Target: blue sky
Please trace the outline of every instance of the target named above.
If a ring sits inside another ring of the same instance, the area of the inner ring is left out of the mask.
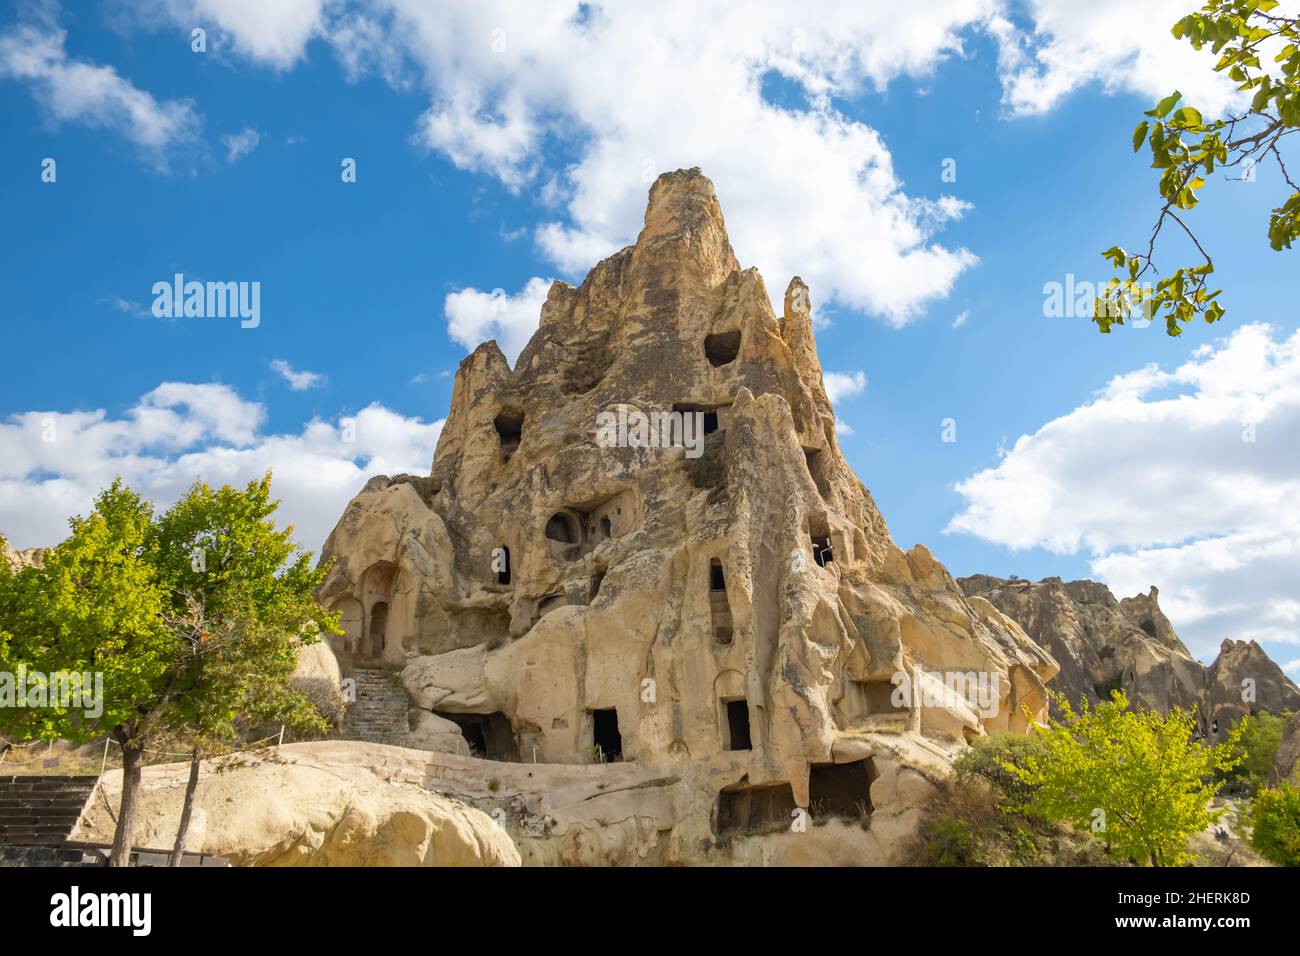
[[[270,465],[306,547],[317,549],[348,498],[374,473],[427,469],[457,363],[479,337],[524,342],[548,278],[573,280],[634,235],[653,173],[697,164],[714,180],[741,264],[758,266],[775,295],[797,271],[811,286],[823,367],[857,386],[838,390],[841,446],[903,547],[925,542],[954,573],[1102,578],[1122,595],[1156,584],[1176,627],[1204,658],[1225,638],[1258,637],[1276,660],[1300,667],[1297,384],[1300,376],[1295,257],[1268,252],[1264,222],[1281,195],[1277,173],[1264,166],[1253,183],[1217,183],[1192,218],[1211,245],[1230,310],[1224,325],[1169,339],[1158,326],[1099,336],[1086,319],[1044,317],[1045,283],[1108,278],[1100,249],[1144,244],[1155,212],[1153,175],[1128,144],[1141,110],[1177,84],[1211,108],[1231,101],[1200,60],[1161,33],[1114,29],[1132,14],[1154,31],[1191,5],[1161,1],[1135,15],[1123,5],[954,0],[924,14],[857,11],[804,24],[797,4],[747,19],[668,5],[647,25],[628,7],[467,4],[435,19],[401,1],[324,5],[308,0],[234,12],[206,1],[0,6],[0,206],[4,211],[5,374],[0,380],[0,510],[0,527],[18,547],[53,543],[69,514],[86,510],[91,493],[120,471],[163,502],[193,479],[244,480]],[[261,282],[261,322],[152,316],[152,285],[179,272],[198,280]],[[1187,244],[1167,234],[1158,261],[1182,264]],[[340,181],[342,159],[356,159],[357,182]],[[207,51],[191,50],[193,26],[206,29]],[[56,182],[41,181],[44,158],[56,160]],[[1239,440],[1247,416],[1258,426],[1254,443]],[[946,418],[956,420],[957,441],[940,441]]]

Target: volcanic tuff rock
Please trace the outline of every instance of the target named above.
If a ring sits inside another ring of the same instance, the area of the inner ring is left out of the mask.
[[[521,858],[510,837],[486,813],[423,786],[423,774],[407,761],[391,759],[392,748],[362,743],[333,741],[286,745],[204,761],[197,786],[187,850],[218,855],[238,866],[518,866]],[[189,766],[183,762],[143,768],[134,845],[165,850],[175,843]],[[111,843],[120,799],[121,770],[106,772],[88,801],[72,838],[88,842]]]
[[[1269,782],[1269,786],[1277,786],[1282,782],[1287,781],[1300,785],[1300,710],[1289,717],[1284,726],[1282,736],[1275,757]]]
[[[1121,688],[1135,707],[1155,709],[1163,713],[1174,707],[1197,708],[1203,733],[1212,731],[1216,721],[1221,732],[1247,714],[1258,710],[1279,713],[1300,708],[1300,692],[1256,642],[1224,640],[1217,658],[1209,668],[1192,658],[1159,606],[1156,587],[1147,594],[1117,601],[1106,585],[1086,580],[1067,582],[1053,576],[1038,582],[977,575],[960,579],[958,583],[969,596],[985,598],[1018,623],[1056,658],[1062,669],[1050,685],[1076,705],[1082,697],[1094,703]],[[1242,699],[1248,689],[1254,699]]]
[[[341,653],[406,665],[403,680],[417,706],[440,719],[411,740],[445,740],[453,723],[476,754],[544,764],[555,779],[623,779],[635,764],[636,792],[614,803],[627,853],[644,856],[648,827],[670,842],[669,861],[698,859],[723,831],[788,830],[794,807],[871,816],[859,860],[882,862],[912,821],[916,806],[964,740],[991,729],[1024,729],[1023,705],[1040,714],[1055,661],[986,600],[968,599],[926,548],[898,549],[868,493],[840,454],[815,344],[808,289],[792,278],[778,317],[758,271],[739,267],[712,184],[697,169],[666,174],[655,181],[638,241],[596,265],[579,288],[556,281],[542,309],[539,328],[512,370],[496,343],[484,343],[461,363],[430,476],[375,477],[350,503],[322,552],[335,560],[318,596],[342,615]],[[598,415],[696,412],[706,434],[702,448],[681,435],[670,448],[598,441]],[[890,699],[897,674],[934,691],[935,674],[985,675],[993,696],[982,711],[973,691],[921,707],[920,693],[897,708]],[[592,839],[599,806],[590,820],[571,815],[556,845]]]
[[[16,571],[28,566],[41,567],[44,562],[44,556],[48,549],[42,548],[35,548],[19,550],[13,548],[0,536],[0,556]]]

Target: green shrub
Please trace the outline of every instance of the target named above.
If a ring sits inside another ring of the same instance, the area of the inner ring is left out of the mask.
[[[1024,769],[1028,766],[1030,757],[1043,757],[1046,747],[1037,735],[1016,734],[1007,732],[976,738],[969,749],[962,753],[954,763],[953,768],[958,781],[964,783],[974,779],[983,780],[992,785],[1008,806],[1023,806],[1032,800],[1037,787],[1025,782],[1008,768],[1007,764]]]
[[[1285,866],[1300,866],[1300,789],[1284,782],[1279,788],[1260,790],[1253,803],[1249,819],[1253,826],[1251,842],[1254,849],[1270,862]]]
[[[1240,764],[1224,773],[1223,778],[1233,789],[1244,789],[1251,793],[1260,792],[1266,787],[1277,750],[1280,744],[1283,730],[1288,715],[1280,716],[1264,713],[1242,719],[1242,738],[1235,754],[1243,760]]]
[[[1102,844],[1089,833],[1079,833],[1066,826],[1012,811],[1000,803],[995,788],[975,785],[968,775],[966,784],[951,780],[926,806],[916,837],[904,857],[916,866],[1113,866]]]

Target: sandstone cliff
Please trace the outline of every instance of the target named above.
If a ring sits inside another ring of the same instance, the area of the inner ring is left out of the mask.
[[[1300,710],[1289,718],[1284,726],[1282,738],[1275,756],[1269,783],[1270,786],[1277,786],[1283,782],[1290,782],[1300,786]]]
[[[284,746],[204,761],[196,792],[187,850],[215,854],[238,866],[518,866],[521,856],[509,836],[486,813],[420,786],[423,775],[417,768],[405,774],[406,762],[388,758],[392,749],[351,742],[320,742]],[[175,842],[189,767],[183,762],[143,768],[137,816],[135,846],[169,850]],[[110,770],[95,787],[75,830],[74,839],[107,844],[113,840],[121,788],[121,770]]]
[[[813,335],[809,291],[792,278],[778,317],[760,275],[735,259],[712,185],[697,169],[666,174],[655,181],[638,241],[595,266],[580,286],[552,285],[537,330],[513,370],[494,343],[483,344],[462,362],[430,476],[375,477],[349,505],[322,552],[335,560],[319,599],[344,617],[339,652],[405,667],[403,681],[420,712],[440,719],[426,741],[464,735],[464,754],[539,763],[557,780],[622,779],[634,765],[637,794],[607,805],[620,820],[642,820],[625,837],[642,850],[648,825],[678,849],[667,860],[699,859],[725,832],[787,827],[797,808],[861,815],[873,850],[861,859],[884,863],[933,779],[967,739],[990,730],[1024,728],[1023,706],[1041,714],[1055,661],[987,600],[967,597],[923,546],[905,553],[894,544],[871,497],[841,456]],[[641,424],[674,413],[679,432],[662,443]],[[554,840],[592,840],[594,825],[578,816]],[[586,808],[600,818],[602,800]]]
[[[1246,714],[1261,711],[1279,713],[1300,708],[1300,691],[1255,641],[1224,641],[1217,658],[1208,668],[1192,657],[1159,607],[1156,587],[1147,594],[1118,601],[1105,585],[1087,580],[1067,582],[1051,577],[1038,582],[976,575],[958,580],[966,594],[985,598],[1018,623],[1042,646],[1048,648],[1062,668],[1050,685],[1076,704],[1083,697],[1094,703],[1121,688],[1134,706],[1166,712],[1172,707],[1197,708],[1203,733],[1223,732]]]
[[[12,569],[16,571],[27,566],[42,567],[45,554],[48,549],[42,548],[35,548],[19,550],[13,548],[0,536],[0,558],[8,562]]]

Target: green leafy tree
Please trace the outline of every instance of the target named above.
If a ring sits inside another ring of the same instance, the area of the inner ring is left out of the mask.
[[[299,647],[336,628],[337,616],[323,611],[311,597],[326,569],[312,570],[310,554],[297,552],[290,528],[276,529],[269,474],[241,490],[197,484],[161,518],[119,480],[98,498],[90,518],[72,520],[72,536],[49,553],[43,566],[0,576],[0,670],[14,671],[20,663],[33,672],[83,671],[103,673],[103,713],[95,720],[73,707],[0,708],[0,727],[21,739],[70,739],[81,743],[107,731],[121,748],[123,763],[122,799],[110,865],[125,865],[129,859],[145,745],[158,736],[188,744],[192,752],[191,775],[177,843],[183,847],[201,758],[232,744],[250,722],[274,720],[294,726],[313,726],[307,698],[288,689]]]
[[[1193,740],[1194,716],[1176,709],[1164,716],[1154,711],[1130,712],[1125,695],[1117,690],[1110,701],[1090,707],[1085,699],[1076,714],[1064,696],[1055,695],[1060,714],[1045,727],[1034,726],[1045,748],[1041,754],[1025,754],[1022,764],[1005,763],[1005,769],[1035,792],[1024,810],[1100,834],[1113,854],[1123,859],[1145,860],[1156,866],[1179,865],[1192,859],[1186,847],[1187,837],[1206,828],[1222,812],[1209,809],[1209,803],[1221,784],[1214,776],[1233,767],[1241,758],[1235,754],[1242,730],[1235,727],[1219,745],[1205,746]]]
[[[102,674],[103,697],[98,718],[55,700],[41,706],[0,707],[0,719],[6,732],[19,739],[90,741],[106,731],[121,749],[123,768],[122,794],[110,866],[124,866],[129,860],[145,744],[162,726],[162,716],[180,677],[175,667],[182,644],[163,624],[165,598],[156,570],[144,557],[152,519],[152,507],[118,480],[98,497],[91,515],[71,520],[71,537],[47,554],[43,568],[25,568],[15,574],[0,575],[0,671],[15,673],[21,666],[40,675],[71,671]]]
[[[252,606],[227,603],[220,615],[209,617],[201,604],[191,598],[185,611],[168,615],[168,628],[185,642],[186,692],[175,697],[165,719],[170,733],[191,750],[190,769],[170,865],[179,865],[189,831],[202,760],[229,752],[251,728],[274,723],[301,730],[323,731],[327,726],[306,695],[290,688],[300,646],[315,640],[313,634],[295,640],[277,627],[262,624]]]
[[[227,751],[250,725],[277,723],[297,729],[324,730],[325,724],[305,696],[289,687],[300,647],[316,642],[322,631],[337,631],[337,615],[323,611],[312,596],[328,568],[311,569],[311,553],[297,551],[291,525],[279,530],[273,518],[279,503],[271,498],[270,472],[242,489],[198,483],[156,522],[150,533],[150,553],[167,593],[166,620],[185,648],[181,661],[183,691],[172,698],[166,721],[171,732],[191,749],[190,773],[171,862],[177,866],[187,837],[202,758]]]
[[[1286,166],[1279,143],[1300,127],[1300,18],[1276,14],[1277,0],[1213,0],[1174,24],[1171,33],[1199,50],[1207,48],[1220,57],[1213,69],[1229,77],[1250,100],[1249,107],[1221,119],[1208,119],[1176,91],[1159,101],[1133,131],[1134,152],[1148,148],[1154,169],[1160,170],[1158,191],[1163,202],[1144,252],[1134,253],[1115,245],[1102,254],[1118,272],[1095,301],[1093,319],[1104,334],[1133,315],[1164,318],[1168,335],[1181,335],[1182,325],[1199,315],[1212,324],[1226,313],[1219,299],[1222,290],[1208,287],[1215,268],[1212,256],[1187,223],[1185,215],[1199,204],[1200,194],[1216,171],[1240,171],[1234,178],[1251,180],[1260,163],[1274,163],[1291,194],[1272,210],[1266,234],[1273,251],[1289,250],[1300,232],[1300,190]],[[1157,271],[1154,262],[1156,246],[1165,227],[1172,223],[1188,237],[1202,259],[1199,263],[1180,267],[1152,284],[1145,277]]]
[[[1252,826],[1251,842],[1254,849],[1271,862],[1285,866],[1300,866],[1300,789],[1285,782],[1277,788],[1263,790],[1256,796],[1251,808],[1249,821]]]
[[[1267,784],[1277,750],[1280,744],[1285,723],[1288,715],[1280,716],[1267,713],[1246,717],[1241,721],[1242,735],[1238,750],[1242,762],[1225,774],[1226,781],[1254,792],[1262,790]]]

